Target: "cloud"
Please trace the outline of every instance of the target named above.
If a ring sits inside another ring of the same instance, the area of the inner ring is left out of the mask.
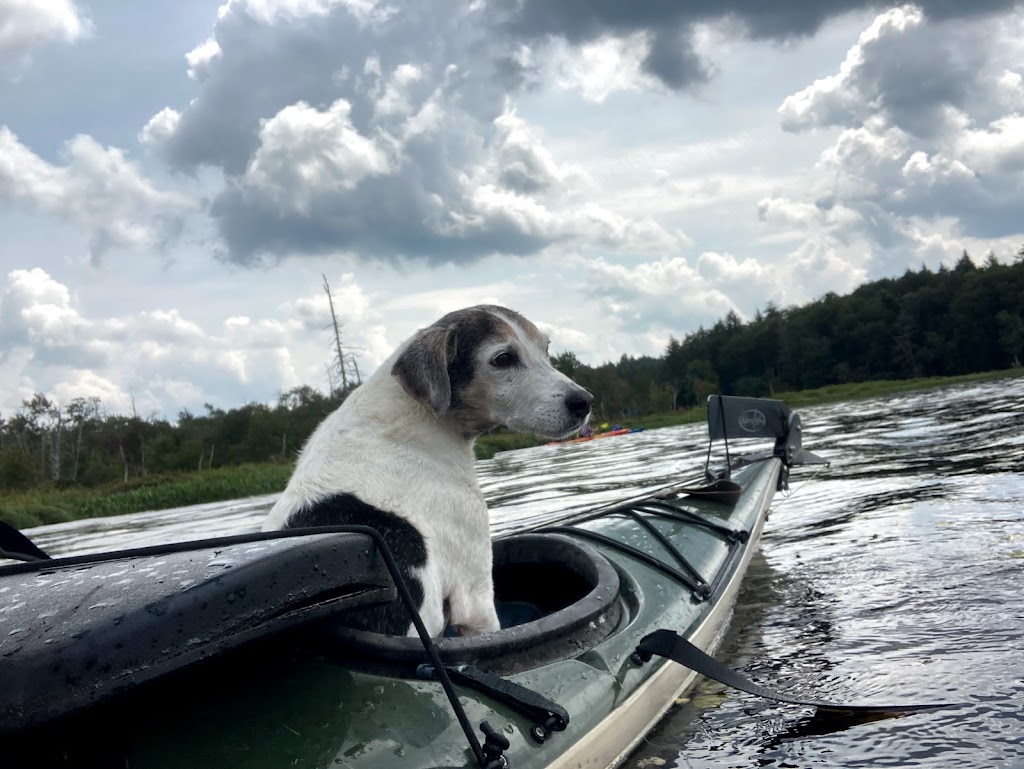
[[[145,145],[161,146],[173,137],[177,129],[181,116],[176,110],[169,108],[164,108],[150,119],[139,133],[138,138],[139,142]]]
[[[758,205],[758,215],[761,221],[787,234],[786,240],[797,241],[799,245],[774,267],[775,280],[782,284],[774,301],[786,304],[799,304],[816,299],[828,292],[844,292],[852,290],[867,278],[867,268],[872,256],[872,244],[866,235],[862,213],[853,208],[825,199],[811,203],[783,197],[763,198]]]
[[[229,261],[245,265],[272,263],[286,257],[344,252],[395,263],[411,257],[435,263],[463,263],[492,254],[529,255],[556,245],[577,248],[597,244],[631,252],[680,244],[679,232],[670,232],[650,213],[633,216],[580,203],[579,192],[590,183],[587,173],[558,159],[538,129],[515,111],[515,98],[548,81],[598,105],[621,92],[685,88],[713,77],[716,42],[736,36],[775,41],[812,34],[827,20],[850,9],[850,3],[800,4],[775,0],[753,7],[746,3],[553,3],[530,1],[473,3],[416,1],[398,5],[370,0],[233,0],[220,8],[211,36],[186,55],[187,70],[197,89],[188,104],[167,106],[148,121],[139,138],[178,171],[215,168],[225,181],[208,208]],[[911,100],[966,103],[969,85],[940,87],[984,58],[974,45],[920,88],[888,66],[906,32],[931,29],[926,18],[976,14],[947,1],[890,10],[865,33],[830,86],[794,94],[785,107],[787,126],[800,129],[858,118],[870,108],[869,90],[888,88],[893,114],[921,114],[925,125],[933,123]],[[679,199],[694,203],[748,192],[740,179],[678,181]],[[918,79],[930,74],[925,36],[910,75]],[[1012,98],[1014,70],[1007,68],[1000,86],[1006,98]]]
[[[8,412],[37,390],[53,394],[65,401],[78,396],[99,395],[113,411],[128,411],[133,395],[142,414],[157,410],[172,415],[179,407],[200,408],[204,402],[231,405],[250,400],[272,401],[278,391],[304,383],[324,382],[324,365],[329,358],[326,298],[321,292],[283,302],[270,317],[232,316],[205,326],[176,308],[147,310],[126,315],[105,317],[85,313],[68,287],[40,268],[9,271],[0,289],[0,371],[13,386],[0,393],[0,411]],[[351,274],[335,279],[333,289],[347,344],[361,349],[360,366],[372,370],[392,351],[395,340],[387,341],[373,306]]]
[[[89,326],[73,307],[70,293],[67,287],[55,281],[42,269],[37,268],[30,270],[15,270],[7,275],[7,283],[0,297],[0,348],[8,351],[19,347],[30,348],[35,359],[46,364],[58,364],[81,368],[105,365],[113,349],[111,345],[94,337],[90,332]]]
[[[991,75],[985,64],[990,57],[988,31],[993,23],[988,20],[973,24],[928,22],[922,8],[907,4],[879,15],[849,50],[837,73],[819,80],[785,100],[779,110],[784,130],[798,131],[813,127],[857,125],[877,115],[917,136],[932,137],[950,129],[950,107],[959,110],[988,107]]]
[[[203,81],[208,75],[211,64],[221,53],[220,46],[214,38],[209,38],[185,55],[188,66],[187,73],[190,78],[197,81]]]
[[[89,136],[79,135],[65,143],[63,153],[66,164],[62,166],[50,164],[28,149],[9,128],[0,125],[0,199],[49,213],[80,227],[88,234],[90,252],[94,261],[99,261],[110,248],[162,247],[177,236],[185,218],[195,207],[194,202],[182,195],[157,189],[117,148],[105,148]]]
[[[553,68],[556,73],[558,87],[566,89],[578,89],[585,100],[596,103],[602,103],[612,94],[617,92],[646,90],[656,85],[657,79],[645,70],[643,66],[651,51],[651,35],[644,30],[621,37],[609,35],[577,47],[565,45],[555,47]]]
[[[1024,186],[1020,182],[1024,164],[1024,91],[1020,90],[1024,14],[943,20],[931,10],[944,9],[927,3],[893,8],[877,16],[849,50],[836,72],[787,97],[779,108],[780,123],[786,131],[841,128],[836,140],[818,159],[812,200],[763,201],[759,213],[770,224],[803,227],[808,240],[803,252],[824,255],[840,253],[844,244],[861,240],[869,258],[858,263],[857,276],[878,277],[927,254],[941,253],[948,257],[967,236],[997,241],[1023,235]],[[823,213],[844,210],[843,218],[829,226]],[[805,222],[784,221],[783,210],[805,216]]]
[[[586,171],[577,166],[559,164],[544,144],[536,129],[517,115],[514,109],[509,108],[495,120],[495,157],[497,168],[494,174],[501,185],[514,192],[527,194],[550,190],[570,191],[578,185],[585,186],[591,183]]]
[[[979,172],[986,174],[1014,174],[1024,170],[1024,114],[1017,113],[994,120],[986,127],[979,129],[966,129],[956,139],[955,153],[963,158],[965,168],[967,163]]]
[[[675,256],[628,264],[616,264],[608,260],[573,257],[566,266],[577,277],[581,300],[572,310],[555,319],[552,336],[555,349],[570,349],[587,361],[595,364],[614,359],[622,354],[662,355],[670,336],[682,337],[702,326],[708,328],[731,312],[748,321],[769,304],[788,306],[815,299],[830,291],[849,291],[864,280],[864,268],[857,263],[855,248],[842,249],[821,240],[802,244],[793,253],[778,259],[706,251],[693,258]]]
[[[48,42],[58,42],[73,43],[88,33],[90,26],[88,21],[80,12],[73,0],[0,0],[0,70],[15,72],[26,64],[33,49]]]
[[[189,67],[202,63],[197,95],[181,112],[181,123],[162,149],[172,166],[188,169],[203,165],[221,168],[230,175],[241,175],[259,144],[258,129],[261,120],[269,120],[289,106],[302,102],[321,109],[344,98],[353,108],[354,129],[364,134],[375,125],[399,131],[404,116],[387,108],[404,88],[403,102],[425,105],[438,87],[436,98],[449,112],[448,97],[457,96],[466,103],[462,109],[488,122],[502,112],[503,96],[500,88],[486,88],[494,72],[485,66],[478,72],[457,70],[472,61],[467,47],[486,44],[474,14],[452,2],[443,5],[410,3],[400,13],[371,2],[301,2],[271,3],[242,0],[225,4],[219,12],[212,37],[190,53]],[[260,88],[247,87],[257,81]]]
[[[715,69],[700,45],[701,29],[709,25],[727,25],[732,32],[754,40],[783,41],[813,35],[827,20],[852,11],[876,7],[880,4],[874,0],[830,0],[808,3],[797,0],[692,0],[688,2],[663,2],[659,0],[635,0],[626,4],[613,0],[551,2],[547,0],[493,0],[488,5],[492,10],[499,28],[518,39],[540,46],[559,39],[582,48],[599,41],[630,39],[639,33],[645,36],[645,48],[640,64],[644,72],[671,89],[687,89],[707,82]],[[1012,7],[1016,0],[983,0],[968,3],[957,0],[924,0],[918,4],[931,19],[976,17]]]
[[[507,97],[524,83],[530,66],[528,54],[516,41],[493,34],[487,5],[410,3],[398,8],[367,2],[295,2],[273,5],[251,1],[230,2],[220,10],[213,35],[185,57],[198,94],[185,107],[169,106],[150,118],[139,138],[177,169],[190,172],[204,166],[221,170],[226,183],[209,208],[232,262],[255,265],[293,255],[346,252],[394,262],[410,256],[438,263],[471,261],[490,254],[529,255],[557,243],[580,240],[646,250],[676,241],[651,218],[630,219],[597,206],[579,204],[573,195],[588,182],[584,171],[555,159],[538,130],[517,114]]]
[[[260,143],[239,183],[248,195],[261,198],[263,203],[277,210],[281,216],[308,216],[314,200],[351,192],[367,177],[387,175],[396,162],[392,147],[385,136],[366,137],[357,131],[350,120],[351,105],[342,98],[322,112],[302,102],[285,108],[271,119],[263,121],[259,133]]]
[[[368,295],[356,281],[353,273],[344,273],[339,280],[331,282],[331,293],[333,298],[335,315],[342,326],[357,323],[364,323],[373,316],[372,309],[372,297]],[[325,292],[319,292],[314,295],[303,297],[281,305],[280,310],[287,317],[293,317],[300,321],[304,330],[311,332],[321,332],[332,322],[330,302]]]
[[[586,260],[577,265],[583,276],[581,280],[584,291],[602,304],[604,311],[615,319],[618,326],[626,330],[643,331],[653,326],[665,329],[691,328],[711,322],[730,311],[737,311],[737,306],[725,292],[710,284],[682,257],[671,257],[632,265],[617,264],[602,259]]]

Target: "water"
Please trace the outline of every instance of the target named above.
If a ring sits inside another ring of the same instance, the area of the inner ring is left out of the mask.
[[[625,766],[640,767],[959,767],[963,769],[1024,766],[1024,469],[1024,378],[803,410],[806,446],[830,460],[832,466],[794,471],[792,494],[777,498],[759,555],[752,561],[728,636],[717,657],[763,683],[807,697],[874,703],[950,701],[966,704],[946,710],[860,724],[817,722],[809,709],[769,703],[707,682],[661,724]],[[690,476],[703,463],[705,427],[695,424],[571,446],[543,447],[504,454],[478,466],[496,533],[506,533]],[[86,552],[256,530],[274,496],[169,511],[41,527],[30,532],[43,548],[55,553]]]
[[[627,767],[725,768],[730,767],[1024,767],[1024,380],[1018,380],[804,410],[805,444],[832,460],[832,466],[776,504],[763,538],[761,555],[751,563],[729,634],[717,657],[761,682],[807,696],[851,702],[964,702],[962,707],[861,724],[814,721],[811,709],[774,704],[709,683],[662,722]]]

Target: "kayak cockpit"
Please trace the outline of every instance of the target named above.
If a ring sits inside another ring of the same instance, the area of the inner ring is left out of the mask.
[[[445,664],[486,664],[487,668],[502,675],[578,655],[607,637],[617,626],[623,613],[618,573],[605,558],[588,545],[559,534],[536,533],[513,536],[493,542],[495,598],[503,628],[498,632],[473,636],[447,636],[434,642]],[[383,665],[394,674],[413,674],[418,663],[427,661],[423,644],[418,638],[390,636],[349,628],[338,622],[323,625],[324,650],[344,655],[347,664],[355,664],[379,670]]]

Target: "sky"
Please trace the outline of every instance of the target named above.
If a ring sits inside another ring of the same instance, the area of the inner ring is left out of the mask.
[[[911,269],[952,265],[963,251],[1009,262],[1024,242],[1024,6],[1007,0],[929,0],[903,5],[845,0],[694,0],[682,4],[653,0],[227,0],[0,0],[0,417],[37,391],[65,404],[75,397],[99,396],[108,412],[175,418],[179,411],[275,401],[279,392],[306,383],[326,391],[331,338],[323,275],[332,287],[344,338],[366,376],[406,337],[451,310],[484,302],[518,309],[551,335],[553,353],[569,350],[592,366],[628,355],[661,355],[667,344],[733,311],[746,320],[768,305],[797,305]]]

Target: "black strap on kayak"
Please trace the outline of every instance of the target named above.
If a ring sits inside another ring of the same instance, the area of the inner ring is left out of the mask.
[[[0,521],[0,558],[4,558],[29,562],[33,561],[50,560],[50,556],[41,549],[26,536],[16,529],[5,522]]]
[[[692,511],[660,501],[635,503],[610,510],[607,514],[624,516],[631,519],[643,528],[678,563],[678,568],[632,545],[609,536],[576,526],[568,525],[545,526],[539,531],[568,534],[595,542],[636,559],[676,580],[690,591],[697,602],[707,601],[714,593],[721,575],[712,584],[692,565],[675,544],[648,519],[654,517],[698,525],[722,537],[734,552],[735,546],[749,540],[749,532],[729,527]]]
[[[749,538],[749,532],[745,530],[732,528],[711,520],[699,514],[685,508],[681,508],[662,502],[639,503],[635,509],[655,516],[694,524],[715,532],[723,536],[730,541],[746,542]]]
[[[670,553],[682,570],[687,573],[697,585],[701,594],[706,597],[710,595],[710,586],[708,582],[680,551],[678,547],[649,520],[645,515],[634,509],[624,513],[643,528]]]
[[[453,681],[482,693],[514,710],[532,721],[531,736],[537,743],[543,743],[552,732],[565,730],[570,720],[568,712],[558,704],[538,693],[521,685],[471,665],[447,666],[447,673]],[[436,671],[431,665],[420,665],[416,674],[421,677],[436,678]]]
[[[674,579],[691,591],[694,599],[699,602],[707,600],[712,593],[712,588],[705,583],[696,581],[688,574],[638,548],[603,534],[574,526],[546,526],[539,531],[546,533],[562,533],[596,542],[642,562]]]
[[[660,629],[644,637],[640,642],[633,655],[633,661],[638,665],[648,662],[655,655],[674,661],[708,678],[741,691],[771,700],[798,705],[811,706],[831,714],[897,715],[957,706],[957,703],[950,703],[906,705],[861,705],[835,703],[819,700],[794,697],[755,684],[738,672],[719,662],[672,630]]]

